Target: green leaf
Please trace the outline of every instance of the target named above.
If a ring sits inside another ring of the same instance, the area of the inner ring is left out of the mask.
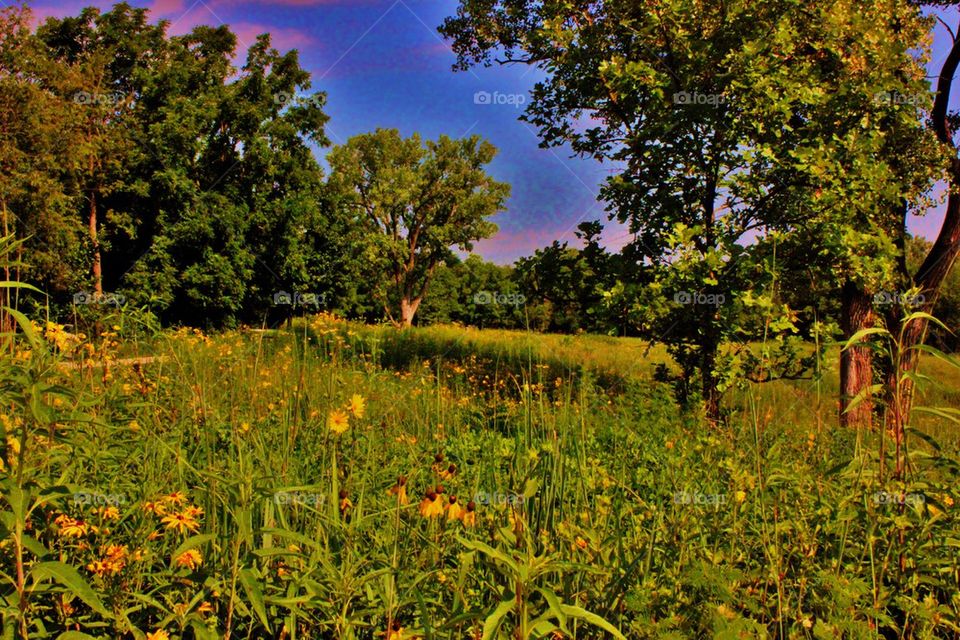
[[[30,577],[37,581],[52,579],[68,589],[73,594],[102,616],[112,618],[112,614],[106,609],[94,591],[74,567],[58,561],[49,561],[40,563],[34,566],[30,573]]]
[[[501,625],[505,616],[509,614],[514,608],[516,604],[516,600],[511,596],[509,599],[502,601],[494,611],[485,619],[483,629],[482,640],[491,640]]]
[[[268,618],[263,594],[256,576],[250,568],[244,568],[239,573],[239,579],[249,600],[252,607],[269,633],[272,633]]]
[[[620,640],[626,640],[626,638],[612,625],[601,617],[595,614],[578,607],[569,605],[562,605],[563,612],[569,617],[579,619],[592,625],[601,628]]]

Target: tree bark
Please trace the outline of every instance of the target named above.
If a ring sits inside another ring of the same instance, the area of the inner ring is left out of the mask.
[[[98,235],[97,201],[96,196],[97,192],[95,188],[90,194],[89,218],[88,222],[89,226],[89,233],[92,245],[93,254],[92,263],[92,274],[94,294],[97,298],[101,297],[103,292],[102,281],[102,267],[101,250]],[[91,170],[93,169],[91,160]]]
[[[406,296],[401,299],[400,305],[401,307],[401,327],[408,327],[412,326],[413,319],[422,299],[422,297],[411,298]]]
[[[841,352],[840,361],[840,409],[839,419],[842,427],[862,428],[872,426],[872,402],[868,397],[853,408],[848,410],[854,398],[862,394],[866,394],[873,381],[872,354],[867,346],[855,346]],[[844,339],[848,339],[858,331],[872,326],[873,322],[872,299],[862,288],[848,279],[841,290],[841,322]]]

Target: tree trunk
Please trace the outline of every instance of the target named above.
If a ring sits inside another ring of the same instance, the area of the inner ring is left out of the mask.
[[[708,329],[709,334],[705,335],[700,345],[701,352],[700,357],[701,388],[702,398],[706,418],[711,425],[718,425],[721,419],[720,406],[720,394],[715,371],[719,346],[719,341],[713,333]]]
[[[422,297],[410,298],[406,296],[401,299],[401,327],[408,327],[412,326],[414,316],[421,302]]]
[[[856,428],[872,426],[872,402],[867,398],[848,411],[853,399],[863,393],[869,393],[868,389],[873,383],[872,357],[869,348],[865,346],[856,346],[840,352],[840,423],[842,427],[851,427]],[[873,325],[872,299],[863,289],[849,279],[842,288],[841,326],[844,339],[848,339],[858,331]]]
[[[96,200],[96,192],[92,191],[90,197],[89,220],[89,233],[91,240],[93,253],[92,266],[92,272],[94,295],[97,299],[103,294],[102,282],[102,274],[101,253],[98,235]]]

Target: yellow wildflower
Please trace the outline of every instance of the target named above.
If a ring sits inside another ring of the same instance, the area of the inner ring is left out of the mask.
[[[349,412],[357,419],[363,418],[365,411],[365,399],[358,394],[353,394],[350,399],[348,406]]]
[[[202,554],[197,549],[189,549],[174,557],[174,563],[180,567],[186,567],[192,570],[194,570],[203,564]]]
[[[327,425],[330,430],[337,434],[343,434],[349,427],[349,418],[347,414],[341,411],[331,411],[328,417]]]

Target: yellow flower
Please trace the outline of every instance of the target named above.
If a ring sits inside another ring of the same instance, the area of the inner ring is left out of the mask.
[[[143,504],[142,508],[144,512],[151,513],[161,516],[166,514],[166,509],[165,505],[161,502],[156,502],[148,501]]]
[[[419,505],[419,511],[422,516],[426,518],[430,518],[442,515],[444,510],[443,500],[437,492],[430,489]]]
[[[449,503],[446,508],[448,520],[460,520],[464,512],[463,507],[458,502],[457,497],[452,495],[449,499]]]
[[[396,495],[398,504],[402,506],[408,504],[409,501],[406,488],[406,484],[407,480],[405,476],[398,476],[396,484],[388,490],[388,495]]]
[[[200,615],[207,615],[213,613],[214,609],[211,603],[207,601],[205,601],[200,604],[196,610]]]
[[[166,529],[176,529],[181,533],[188,531],[196,532],[199,528],[199,524],[191,513],[186,512],[168,515],[162,518],[161,522],[166,525]]]
[[[348,406],[349,412],[357,419],[363,418],[365,411],[365,399],[358,394],[353,394],[350,399]]]
[[[739,503],[743,503],[745,500],[747,496],[746,492],[741,490],[738,490],[735,494],[736,501]]]
[[[476,504],[473,500],[467,503],[465,512],[463,514],[461,519],[464,526],[469,527],[475,526],[476,522]]]
[[[584,539],[582,537],[578,536],[575,541],[575,547],[580,550],[586,550],[588,547],[588,542]]]
[[[114,506],[110,506],[106,507],[101,507],[98,509],[98,513],[103,519],[108,520],[118,520],[120,516],[118,508]]]
[[[75,519],[69,516],[62,514],[55,519],[55,523],[58,527],[60,537],[69,538],[78,538],[86,535],[89,531],[89,526],[81,521]]]
[[[186,567],[193,570],[202,565],[203,561],[202,555],[197,549],[188,549],[174,558],[174,563],[180,567]]]
[[[186,501],[186,497],[184,493],[180,491],[177,491],[166,496],[161,499],[164,503],[178,505],[182,504]]]
[[[169,636],[167,632],[163,630],[158,630],[151,633],[146,634],[146,640],[169,640]]]
[[[337,434],[343,434],[349,427],[349,418],[347,414],[341,411],[331,411],[328,417],[327,425],[330,430]]]
[[[386,634],[386,640],[403,640],[403,634],[404,630],[398,621],[394,621],[389,629]]]

